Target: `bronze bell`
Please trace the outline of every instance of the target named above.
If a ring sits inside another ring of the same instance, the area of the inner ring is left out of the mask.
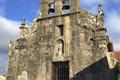
[[[49,9],[48,13],[54,13],[55,11],[55,7],[54,3],[50,3],[49,5]]]
[[[69,10],[70,8],[69,1],[67,0],[63,0],[63,5],[62,9],[65,10]]]

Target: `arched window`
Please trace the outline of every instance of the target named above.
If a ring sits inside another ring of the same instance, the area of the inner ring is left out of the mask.
[[[60,55],[64,54],[64,41],[62,39],[58,39],[60,40],[57,40],[56,45],[56,52],[59,56]]]

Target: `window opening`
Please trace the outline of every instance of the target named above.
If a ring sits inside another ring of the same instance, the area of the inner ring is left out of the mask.
[[[58,33],[58,36],[63,36],[64,34],[64,32],[63,25],[60,25],[57,27],[58,31],[57,29]]]

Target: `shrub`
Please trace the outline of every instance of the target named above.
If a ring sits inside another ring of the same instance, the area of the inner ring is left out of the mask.
[[[115,66],[114,70],[115,80],[120,80],[120,61],[118,61]]]

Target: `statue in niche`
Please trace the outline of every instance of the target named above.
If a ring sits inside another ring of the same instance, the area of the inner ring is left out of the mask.
[[[59,39],[61,40],[58,40],[56,46],[57,50],[57,54],[60,55],[64,54],[64,44],[63,40]]]
[[[28,75],[26,71],[23,71],[21,75],[18,76],[18,80],[28,80]]]
[[[63,52],[62,47],[64,45],[60,44],[59,45],[58,49],[58,53],[60,56]]]

